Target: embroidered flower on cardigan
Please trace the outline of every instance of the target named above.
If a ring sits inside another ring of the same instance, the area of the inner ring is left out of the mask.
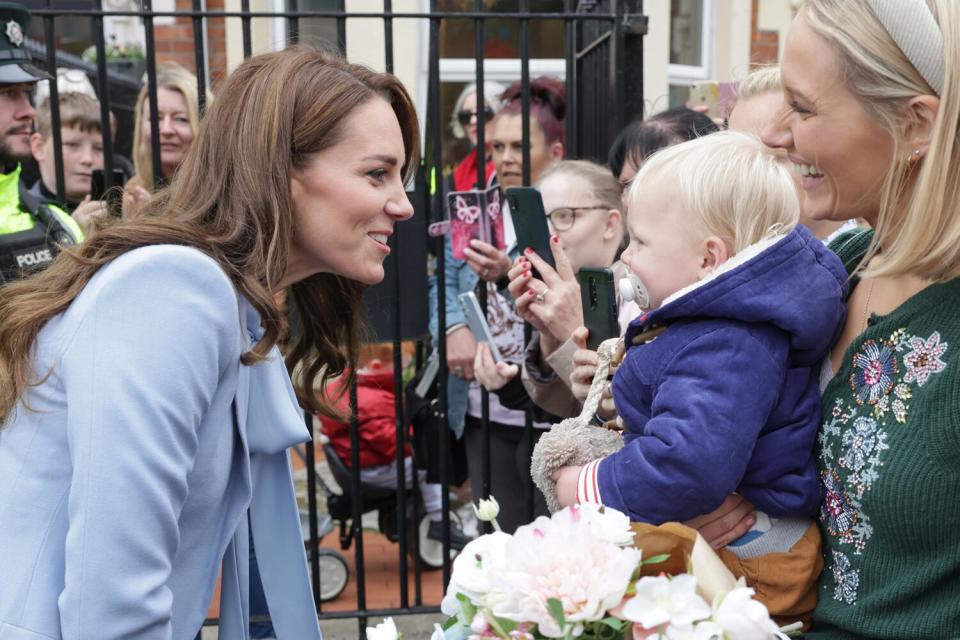
[[[856,403],[861,405],[866,403],[873,405],[894,388],[894,380],[899,372],[899,367],[894,349],[889,343],[878,343],[874,340],[867,340],[854,355],[852,361],[853,371],[850,376],[849,383],[855,394]]]
[[[850,561],[848,557],[842,553],[834,550],[832,554],[833,558],[833,567],[832,571],[835,583],[834,598],[847,604],[852,604],[856,601],[859,587],[859,571],[852,569]]]
[[[876,421],[867,417],[858,417],[854,422],[852,427],[843,434],[842,442],[846,450],[846,454],[838,460],[840,465],[855,472],[859,472],[866,466],[871,456],[877,448],[882,434],[878,434],[878,426]]]
[[[935,332],[925,340],[919,337],[912,337],[908,343],[912,351],[904,356],[903,360],[906,370],[904,381],[910,383],[914,382],[921,387],[926,383],[930,375],[942,371],[947,364],[940,359],[948,347],[948,342],[940,343],[940,332]]]
[[[823,470],[821,475],[824,491],[824,498],[821,508],[821,519],[831,535],[850,541],[853,530],[859,518],[857,510],[852,507],[849,497],[843,487],[842,482],[837,472]]]
[[[834,582],[834,599],[852,605],[856,603],[859,586],[861,557],[875,531],[863,501],[882,473],[883,452],[889,449],[888,431],[897,425],[906,423],[912,399],[932,376],[944,370],[946,364],[942,358],[948,347],[937,331],[925,339],[908,333],[905,328],[899,328],[884,341],[866,340],[857,350],[851,361],[852,372],[848,381],[854,397],[836,397],[818,435],[819,454],[824,497],[819,516],[826,529],[825,545],[831,548],[832,566],[827,569]],[[838,549],[853,549],[849,556]]]

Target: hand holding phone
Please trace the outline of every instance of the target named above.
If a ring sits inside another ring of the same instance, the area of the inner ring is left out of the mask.
[[[493,339],[492,333],[480,306],[479,302],[475,294],[471,291],[459,295],[458,298],[465,315],[467,323],[477,342],[485,342],[489,345],[494,361],[499,363],[504,361]]]
[[[596,351],[602,341],[619,336],[620,331],[615,293],[613,271],[609,268],[599,268],[583,267],[577,275],[580,286],[584,323],[589,331],[587,346],[590,350]]]
[[[528,248],[532,248],[540,258],[549,264],[552,268],[557,268],[550,245],[550,232],[547,218],[540,192],[536,189],[531,187],[517,187],[507,189],[506,194],[517,237],[517,247],[522,251]],[[540,274],[534,269],[534,276],[540,279]]]

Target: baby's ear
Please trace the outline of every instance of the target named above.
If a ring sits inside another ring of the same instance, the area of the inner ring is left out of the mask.
[[[720,238],[716,236],[710,236],[705,239],[701,245],[701,251],[699,273],[701,279],[706,277],[712,273],[730,257],[726,243]]]

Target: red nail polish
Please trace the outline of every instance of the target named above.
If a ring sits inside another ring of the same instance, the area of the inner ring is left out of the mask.
[[[559,243],[559,238],[556,234],[551,237],[551,241],[556,244],[557,243]]]
[[[523,275],[524,278],[530,278],[531,276],[531,272],[529,271],[525,271]]]
[[[528,290],[527,294],[530,296],[535,296],[536,294],[536,292],[535,291],[531,289],[532,290]]]
[[[525,255],[526,254],[529,255],[533,253],[533,249],[529,247],[524,250]]]

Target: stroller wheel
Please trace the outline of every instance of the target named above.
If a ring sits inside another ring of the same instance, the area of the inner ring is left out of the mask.
[[[320,576],[320,601],[325,602],[335,599],[343,592],[349,581],[350,573],[346,560],[338,551],[326,548],[318,548],[318,557]]]
[[[443,546],[442,541],[428,537],[431,521],[425,514],[420,521],[418,529],[419,554],[421,563],[426,567],[432,569],[442,568],[443,564]],[[459,526],[460,520],[457,514],[451,510],[450,513],[450,521],[452,525]],[[451,560],[457,555],[458,550],[451,548],[450,555]]]

